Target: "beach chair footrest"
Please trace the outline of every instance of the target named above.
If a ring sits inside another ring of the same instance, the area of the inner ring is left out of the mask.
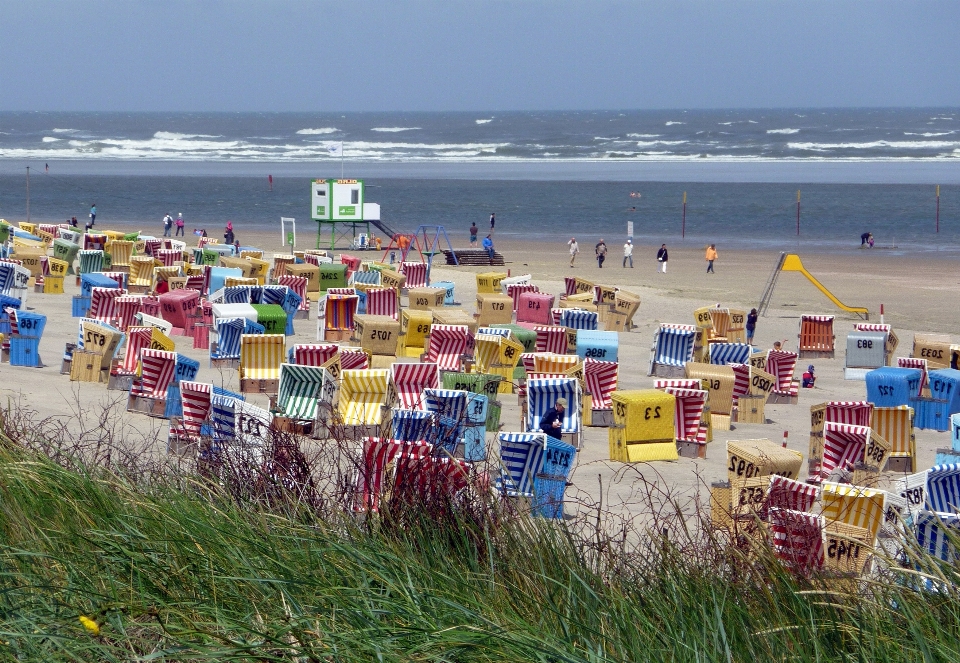
[[[240,393],[247,393],[277,394],[279,390],[279,379],[261,379],[241,378],[240,383]]]
[[[913,467],[912,457],[910,455],[896,456],[891,455],[888,459],[884,471],[900,473],[911,473],[917,470]]]
[[[127,411],[137,413],[145,414],[152,417],[164,418],[166,407],[166,398],[156,398],[148,396],[139,395],[135,395],[131,393],[128,399]]]
[[[134,376],[132,375],[121,375],[111,374],[106,385],[108,390],[113,390],[130,391],[132,387]]]
[[[677,440],[677,448],[679,456],[694,459],[706,459],[706,451],[707,445],[698,443],[698,442],[686,440]]]
[[[657,363],[653,366],[652,376],[671,379],[676,378],[682,378],[686,377],[685,367],[681,366],[675,366]]]

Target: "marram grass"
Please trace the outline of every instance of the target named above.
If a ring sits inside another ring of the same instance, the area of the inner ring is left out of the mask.
[[[540,661],[545,662],[600,661],[737,662],[764,661],[960,661],[960,598],[954,593],[917,592],[901,579],[857,585],[799,584],[774,563],[729,552],[707,538],[697,550],[654,539],[631,552],[601,553],[567,528],[521,519],[495,519],[486,523],[407,517],[402,528],[383,520],[361,522],[345,513],[334,522],[318,519],[302,509],[270,510],[232,500],[203,485],[137,485],[97,468],[79,473],[27,452],[0,450],[0,661]]]

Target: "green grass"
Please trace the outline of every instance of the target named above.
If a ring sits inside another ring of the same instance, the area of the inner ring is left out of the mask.
[[[800,584],[775,563],[745,556],[703,536],[680,543],[646,538],[635,551],[603,549],[573,535],[570,529],[526,519],[440,518],[407,514],[401,522],[389,517],[363,522],[346,515],[321,521],[302,507],[264,507],[235,501],[200,483],[137,485],[99,469],[77,472],[21,450],[0,450],[0,661],[191,661],[224,660],[279,661],[724,661],[960,661],[960,599],[956,594],[917,592],[893,581],[863,585],[858,592],[815,583]],[[91,634],[78,620],[83,614],[99,624],[100,635]]]

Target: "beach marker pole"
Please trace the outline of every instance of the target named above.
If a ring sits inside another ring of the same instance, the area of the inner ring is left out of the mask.
[[[939,222],[940,200],[940,186],[939,183],[936,187],[936,232],[939,233]]]
[[[797,235],[800,236],[800,222],[801,200],[801,192],[799,189],[797,192]]]
[[[787,449],[788,431],[784,430],[783,434],[783,438],[782,447]]]
[[[883,324],[884,320],[884,306],[882,303],[880,306],[880,323]]]
[[[687,192],[685,191],[683,192],[682,215],[682,220],[681,237],[684,238],[685,236],[685,220],[686,212]]]
[[[26,168],[26,213],[27,221],[29,224],[30,218],[30,177],[29,179],[30,172],[30,168],[28,165]]]

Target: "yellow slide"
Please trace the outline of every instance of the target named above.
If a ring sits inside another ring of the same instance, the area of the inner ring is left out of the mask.
[[[788,254],[784,258],[780,271],[789,271],[800,272],[840,309],[852,313],[863,315],[867,320],[869,315],[869,309],[862,307],[853,307],[845,305],[804,268],[799,256],[795,254]]]

